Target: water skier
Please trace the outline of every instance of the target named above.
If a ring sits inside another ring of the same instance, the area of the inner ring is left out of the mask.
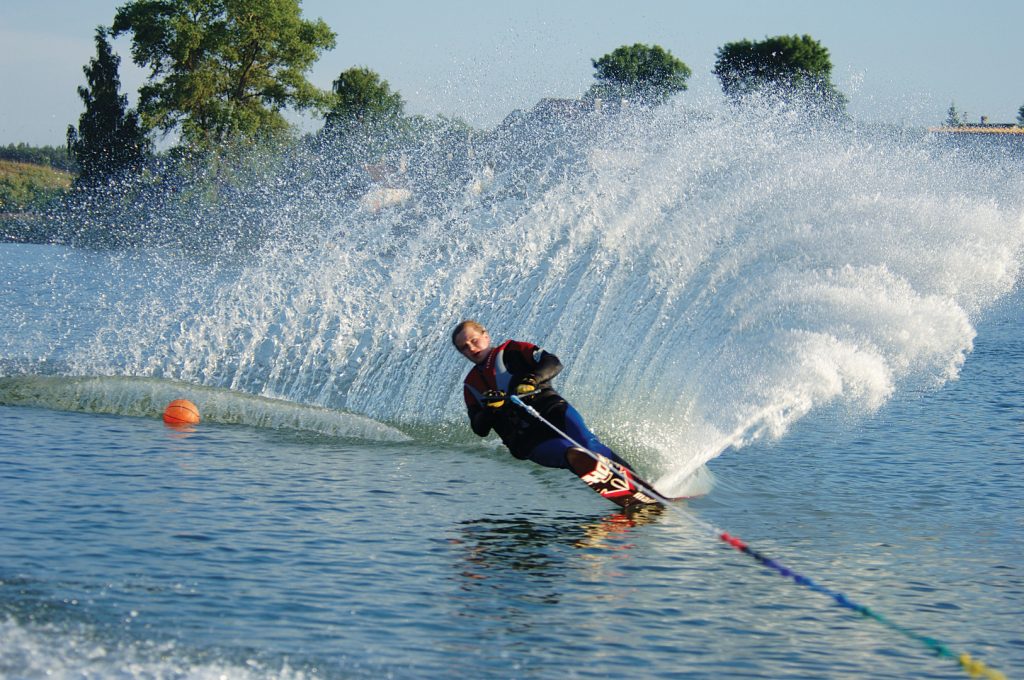
[[[485,438],[493,428],[514,457],[529,460],[546,467],[569,469],[579,474],[579,464],[570,464],[582,456],[589,458],[571,441],[555,432],[552,427],[511,403],[507,395],[516,395],[535,410],[547,421],[592,452],[600,454],[628,469],[628,465],[596,437],[588,428],[579,412],[551,387],[551,380],[563,369],[558,357],[528,342],[509,340],[493,347],[488,332],[479,322],[467,320],[458,324],[452,332],[452,341],[457,350],[475,365],[464,379],[464,396],[472,429],[478,435]]]

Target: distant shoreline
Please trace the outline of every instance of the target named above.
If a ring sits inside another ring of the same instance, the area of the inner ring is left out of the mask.
[[[967,134],[1024,134],[1024,126],[1014,125],[959,125],[957,126],[947,126],[929,127],[927,132],[934,133]]]

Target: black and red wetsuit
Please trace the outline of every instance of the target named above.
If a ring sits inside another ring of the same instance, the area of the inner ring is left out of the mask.
[[[494,390],[513,395],[516,387],[528,377],[538,386],[538,392],[522,399],[548,421],[587,448],[621,462],[586,426],[578,412],[552,388],[550,382],[563,368],[558,357],[528,342],[507,340],[492,350],[484,362],[473,367],[464,379],[464,396],[472,428],[477,435],[484,437],[493,429],[516,458],[532,460],[542,465],[569,469],[564,453],[575,444],[558,434],[551,427],[507,401],[503,407],[496,409],[484,405],[484,393]]]

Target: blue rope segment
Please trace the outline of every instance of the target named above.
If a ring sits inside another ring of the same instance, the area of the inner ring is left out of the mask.
[[[775,560],[753,549],[742,540],[724,531],[713,529],[720,539],[739,551],[746,554],[785,577],[790,578],[799,585],[828,596],[841,606],[877,621],[883,625],[923,644],[938,656],[956,660],[970,677],[986,678],[990,680],[1006,680],[1005,675],[965,653],[957,654],[940,642],[933,638],[921,635],[895,623],[866,606],[857,603],[841,593],[821,585],[809,578],[791,570]]]

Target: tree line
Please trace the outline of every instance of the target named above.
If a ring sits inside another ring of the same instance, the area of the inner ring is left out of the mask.
[[[967,113],[958,109],[955,102],[951,102],[949,109],[947,111],[947,116],[944,122],[946,126],[956,127],[969,125]],[[1024,127],[1024,105],[1022,105],[1018,111],[1016,121],[1018,125]],[[982,120],[984,123],[984,116]]]
[[[111,26],[95,29],[96,56],[83,68],[87,83],[77,90],[85,108],[76,126],[68,126],[67,148],[80,170],[80,183],[100,182],[109,174],[138,168],[152,152],[154,135],[178,134],[178,149],[209,151],[230,144],[262,142],[287,137],[291,129],[282,112],[286,109],[317,112],[324,119],[322,134],[335,135],[404,127],[407,131],[431,126],[423,117],[405,117],[403,99],[378,73],[360,65],[341,72],[328,92],[315,87],[305,76],[320,54],[336,45],[336,34],[321,20],[303,20],[298,0],[132,0],[117,9]],[[811,37],[793,35],[727,43],[718,50],[714,70],[728,99],[738,103],[765,91],[816,103],[819,113],[843,113],[847,99],[831,83],[832,66],[827,49]],[[692,71],[684,62],[659,45],[624,45],[593,61],[595,81],[582,99],[614,99],[641,106],[654,106],[685,90]],[[149,70],[145,84],[139,90],[138,108],[132,111],[120,91],[119,58],[111,48],[110,39],[130,35],[132,62]]]
[[[23,143],[0,146],[0,160],[31,164],[51,167],[55,169],[70,172],[78,172],[78,167],[76,161],[65,146],[34,146]]]

